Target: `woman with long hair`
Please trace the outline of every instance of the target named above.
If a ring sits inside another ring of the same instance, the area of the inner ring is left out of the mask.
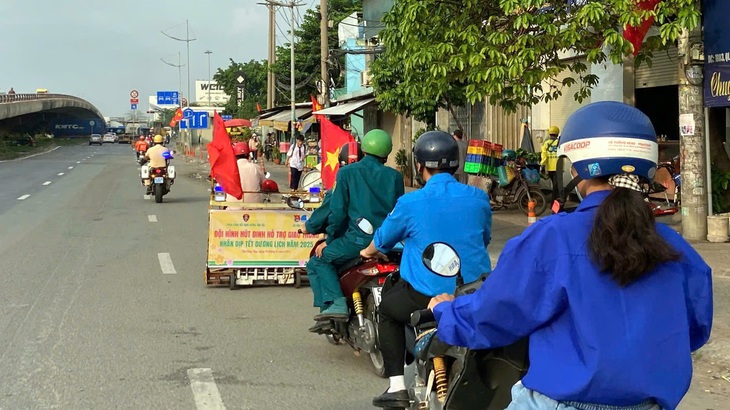
[[[575,211],[543,218],[507,243],[494,270],[476,293],[455,298],[448,295],[434,297],[429,305],[438,321],[438,337],[446,343],[477,349],[501,348],[529,336],[529,371],[512,389],[511,410],[549,409],[634,410],[675,409],[688,389],[692,375],[691,353],[705,344],[710,336],[713,310],[711,269],[677,231],[656,222],[642,194],[642,183],[655,177],[658,152],[655,131],[648,117],[632,106],[616,102],[598,102],[579,109],[568,119],[559,142],[558,154],[573,163],[569,170],[577,183],[577,192],[583,200]]]

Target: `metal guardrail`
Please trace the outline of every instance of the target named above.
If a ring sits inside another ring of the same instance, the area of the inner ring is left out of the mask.
[[[0,95],[0,103],[8,103],[22,101],[30,101],[37,100],[58,98],[69,99],[90,104],[89,102],[81,98],[69,95],[59,94],[43,94],[45,93],[37,94],[10,94]]]

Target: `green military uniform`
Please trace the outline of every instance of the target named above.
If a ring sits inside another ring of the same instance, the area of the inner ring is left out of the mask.
[[[312,286],[315,305],[344,299],[339,284],[337,272],[338,267],[350,260],[359,256],[359,252],[367,246],[372,239],[372,234],[366,234],[357,227],[358,218],[366,218],[376,230],[393,209],[398,198],[404,194],[404,183],[401,174],[383,164],[374,156],[366,155],[362,160],[338,170],[335,186],[332,191],[329,207],[330,212],[326,229],[329,237],[333,238],[324,249],[321,257],[313,257],[308,261],[307,272],[311,283],[313,278],[309,272],[315,273],[314,283],[318,286]]]
[[[314,210],[305,224],[305,227],[308,233],[313,234],[319,234],[326,233],[327,224],[330,213],[330,202],[332,195],[332,189],[326,191],[323,201],[320,206]],[[308,262],[307,267],[308,280],[312,289],[319,288],[319,277],[314,270],[315,268],[309,265]],[[313,291],[315,298],[313,305],[316,307],[324,308],[324,304],[321,299],[316,297],[321,296],[322,292]],[[329,242],[333,239],[330,235],[325,239]]]

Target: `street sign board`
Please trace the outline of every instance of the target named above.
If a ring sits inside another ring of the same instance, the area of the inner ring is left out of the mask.
[[[137,110],[138,106],[137,104],[131,104],[131,109],[133,110]]]
[[[130,93],[130,97],[134,99],[138,98],[139,94],[137,90],[132,90]]]
[[[157,91],[157,104],[166,105],[179,105],[179,92],[175,91]]]
[[[193,116],[189,118],[184,118],[180,123],[180,129],[203,129],[208,128],[208,122],[209,116],[207,112],[199,112],[193,111]]]
[[[221,118],[225,121],[227,121],[233,119],[233,116],[231,115],[221,115]]]
[[[130,98],[130,104],[138,104],[139,102],[140,101],[136,98],[132,98],[131,100]]]
[[[191,118],[193,117],[195,112],[190,108],[185,108],[187,109],[183,110],[183,118]]]

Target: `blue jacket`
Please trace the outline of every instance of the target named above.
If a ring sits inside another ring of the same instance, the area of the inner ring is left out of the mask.
[[[575,212],[544,218],[507,243],[495,269],[479,291],[438,305],[435,309],[439,337],[447,343],[478,349],[504,346],[530,335],[530,368],[523,380],[524,386],[559,401],[574,401],[622,406],[633,405],[653,397],[663,409],[674,409],[689,388],[692,372],[691,352],[701,347],[709,339],[713,312],[711,269],[682,237],[666,225],[657,224],[658,233],[683,256],[681,261],[663,264],[636,282],[622,288],[607,274],[601,273],[591,260],[586,245],[597,208],[610,191],[600,191],[588,195]]]
[[[416,291],[428,296],[433,296],[443,293],[453,293],[455,289],[455,278],[441,277],[429,271],[422,263],[422,253],[428,245],[434,242],[444,242],[454,247],[462,260],[462,274],[466,283],[477,279],[480,275],[491,271],[491,263],[487,250],[491,237],[492,212],[488,197],[484,191],[458,182],[451,174],[434,174],[423,188],[405,195],[399,199],[393,211],[375,233],[374,242],[377,249],[385,253],[400,241],[405,240],[404,250],[401,262],[401,277],[413,286]]]

